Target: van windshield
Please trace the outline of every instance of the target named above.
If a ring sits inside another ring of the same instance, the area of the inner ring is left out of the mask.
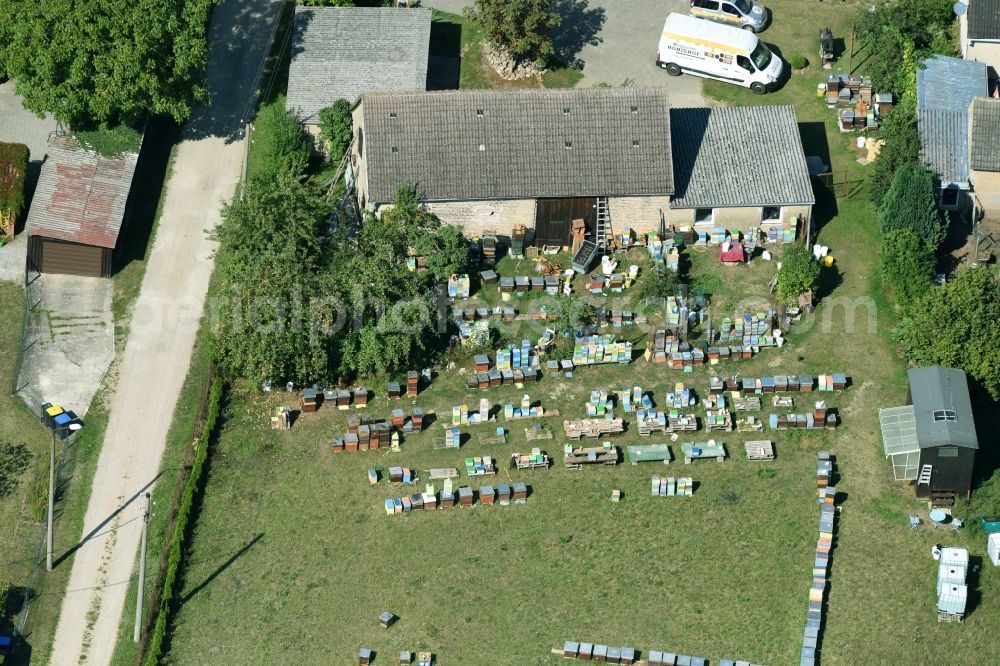
[[[759,42],[750,55],[751,59],[758,70],[763,70],[767,68],[770,63],[772,58],[772,54],[763,43]]]

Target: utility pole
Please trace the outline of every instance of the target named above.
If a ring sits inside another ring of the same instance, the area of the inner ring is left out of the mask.
[[[134,643],[139,643],[140,638],[143,609],[144,585],[148,526],[150,518],[150,493],[146,492],[144,497],[145,501],[141,538],[141,543],[138,580],[136,602],[136,609],[133,639]]]
[[[55,444],[56,438],[55,429],[53,428],[51,434],[50,457],[49,484],[47,522],[47,527],[46,536],[47,540],[46,553],[46,563],[47,571],[51,572],[53,568],[53,525],[55,482]]]
[[[46,548],[46,561],[47,571],[51,572],[53,568],[53,523],[54,507],[55,485],[55,464],[56,432],[74,432],[82,429],[82,424],[74,422],[64,427],[51,427],[51,433],[49,483],[47,524],[46,537],[47,541]]]

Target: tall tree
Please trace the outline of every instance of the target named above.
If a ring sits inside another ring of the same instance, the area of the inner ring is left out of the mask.
[[[25,106],[36,113],[52,112],[59,121],[80,129],[103,124],[134,124],[151,114],[168,114],[180,123],[189,117],[193,104],[209,99],[204,76],[207,65],[207,24],[213,0],[43,0],[5,0],[0,3],[0,70],[16,80],[18,93],[23,95]]]
[[[900,324],[897,332],[904,356],[918,366],[941,365],[962,369],[979,382],[994,400],[1000,400],[1000,332],[1000,280],[995,269],[979,267],[961,270],[953,281],[941,287],[933,288],[917,302]]]
[[[906,165],[918,163],[920,146],[920,140],[916,125],[915,99],[904,98],[883,119],[879,135],[885,142],[874,161],[867,177],[868,190],[874,204],[880,205],[891,185],[897,170]]]
[[[878,219],[883,233],[898,229],[909,229],[926,242],[931,251],[936,251],[944,238],[947,227],[945,220],[938,207],[933,174],[921,165],[910,163],[903,166],[897,170],[890,187],[879,207]]]
[[[900,307],[907,308],[931,288],[936,266],[935,253],[922,238],[918,236],[910,229],[893,229],[884,234],[880,250],[880,271],[884,286],[890,287]]]
[[[328,269],[331,248],[326,234],[329,215],[328,206],[321,191],[306,184],[290,172],[279,172],[272,176],[251,178],[243,188],[242,195],[222,207],[223,221],[215,233],[219,243],[217,263],[222,301],[219,326],[214,340],[216,361],[230,375],[251,378],[258,386],[265,380],[309,382],[324,378],[328,375],[334,331],[327,327],[318,327],[316,303],[327,295],[320,276]]]
[[[554,54],[551,31],[561,23],[561,15],[551,10],[551,2],[547,0],[475,0],[474,4],[466,9],[466,15],[480,27],[489,43],[501,49],[513,59],[514,63],[532,62],[540,66],[546,66]]]
[[[251,135],[257,149],[251,155],[254,175],[272,176],[280,172],[303,173],[307,166],[312,150],[312,141],[301,122],[296,116],[277,105],[272,104],[262,108],[255,121],[256,131]]]

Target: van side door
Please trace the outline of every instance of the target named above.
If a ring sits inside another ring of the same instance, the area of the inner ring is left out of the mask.
[[[742,13],[732,4],[723,0],[721,3],[721,17],[724,21],[738,25],[742,24],[743,17]]]

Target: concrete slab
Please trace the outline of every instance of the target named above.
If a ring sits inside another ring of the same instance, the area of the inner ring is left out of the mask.
[[[27,250],[27,235],[20,234],[10,242],[0,248],[0,281],[7,282],[21,283],[24,278],[25,265]]]
[[[57,128],[57,124],[51,113],[42,118],[24,108],[21,97],[16,94],[14,81],[10,80],[0,85],[0,142],[22,143],[28,146],[30,153],[29,157],[28,190],[29,197],[34,188],[42,162],[47,152],[47,142],[49,134]]]
[[[18,394],[36,414],[43,402],[57,403],[83,417],[114,357],[114,329],[111,309],[113,285],[111,279],[49,274],[37,276],[28,286],[28,298],[33,307],[18,385]]]
[[[624,83],[642,87],[666,87],[670,92],[670,102],[673,107],[705,106],[700,78],[690,76],[671,77],[655,66],[656,49],[666,16],[673,11],[687,13],[689,0],[554,0],[554,6],[564,19],[554,35],[555,49],[562,60],[582,64],[584,77],[578,87],[602,85],[618,86]],[[426,0],[426,6],[458,14],[472,4],[472,0]]]

